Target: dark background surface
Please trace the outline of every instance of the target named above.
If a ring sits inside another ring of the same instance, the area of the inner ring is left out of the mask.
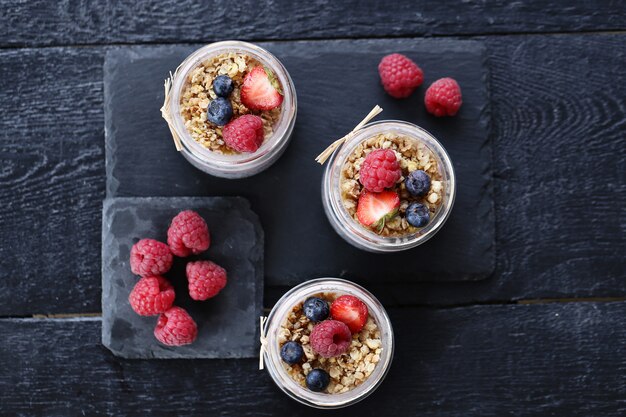
[[[151,2],[0,2],[0,109],[0,390],[0,415],[13,415],[320,415],[319,411],[303,407],[279,392],[267,374],[256,370],[256,360],[141,361],[116,359],[100,342],[100,228],[102,200],[105,196],[103,81],[103,58],[112,45],[201,43],[230,38],[284,42],[307,39],[317,43],[340,38],[446,37],[484,40],[489,65],[497,251],[495,273],[480,282],[435,284],[413,283],[411,291],[381,283],[368,286],[387,306],[397,333],[397,355],[387,380],[373,395],[352,409],[324,414],[463,416],[541,415],[620,416],[626,414],[626,275],[625,271],[626,135],[626,8],[623,1],[517,2],[484,2],[398,1],[391,7],[382,2],[294,2],[281,0],[270,3],[213,1]],[[288,287],[279,284],[266,287],[264,305],[269,308]]]
[[[339,275],[367,286],[383,279],[398,289],[406,283],[481,280],[491,275],[495,266],[495,224],[492,185],[492,150],[488,135],[488,106],[486,57],[483,42],[437,39],[315,41],[260,43],[278,57],[291,74],[298,95],[298,114],[291,142],[282,157],[268,169],[252,177],[236,180],[211,177],[194,167],[172,147],[171,134],[158,109],[163,101],[163,79],[199,46],[150,46],[115,48],[107,53],[104,66],[105,144],[107,180],[107,196],[143,196],[238,195],[249,199],[265,230],[265,279],[268,285],[293,285],[314,277]],[[443,229],[418,250],[378,255],[356,249],[342,239],[332,228],[324,212],[321,199],[321,185],[324,168],[314,158],[335,140],[350,131],[376,104],[385,110],[376,120],[402,120],[417,124],[439,138],[451,157],[458,186],[453,210]],[[453,119],[434,118],[425,112],[423,88],[407,100],[396,100],[387,95],[380,84],[377,68],[381,56],[396,51],[402,52],[420,61],[427,84],[444,75],[452,76],[462,85],[465,98],[462,111]],[[348,86],[354,86],[351,94],[342,93]]]

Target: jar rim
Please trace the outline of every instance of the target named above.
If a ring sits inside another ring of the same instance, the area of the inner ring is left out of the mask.
[[[448,219],[455,201],[456,191],[456,179],[453,166],[449,155],[443,146],[430,132],[419,126],[409,122],[397,120],[382,120],[367,124],[337,150],[333,154],[325,171],[322,189],[322,196],[326,211],[332,226],[344,239],[362,249],[377,252],[391,252],[413,248],[425,242],[434,236]],[[382,236],[364,227],[353,218],[344,207],[340,189],[341,171],[348,157],[359,144],[375,135],[389,131],[405,135],[425,145],[433,154],[442,168],[442,173],[447,184],[445,200],[441,205],[433,220],[426,226],[411,234],[400,236]]]
[[[326,277],[313,279],[300,284],[286,292],[273,307],[268,317],[265,329],[267,336],[267,345],[264,358],[268,372],[278,387],[295,400],[312,407],[328,409],[333,408],[339,408],[351,405],[365,398],[378,388],[387,374],[393,358],[394,348],[394,337],[391,322],[383,306],[378,299],[367,290],[359,285],[347,280],[339,278]],[[365,302],[380,331],[383,347],[380,360],[371,375],[360,385],[344,393],[331,394],[315,392],[305,389],[288,375],[283,368],[278,347],[278,329],[284,319],[293,306],[310,296],[320,292],[330,292],[355,295]]]
[[[193,52],[180,64],[172,81],[172,85],[168,99],[173,128],[179,137],[184,150],[188,152],[196,159],[226,172],[253,169],[259,164],[280,150],[286,145],[294,127],[297,110],[297,98],[293,82],[287,70],[275,56],[265,49],[250,43],[234,40],[217,42],[206,45]],[[272,70],[280,81],[284,96],[280,118],[271,137],[263,143],[258,150],[250,154],[243,153],[231,155],[219,154],[205,147],[194,140],[188,132],[180,112],[180,98],[189,73],[194,69],[204,60],[212,56],[227,52],[235,52],[249,55]]]

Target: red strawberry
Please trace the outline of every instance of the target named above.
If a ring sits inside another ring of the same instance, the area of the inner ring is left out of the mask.
[[[364,189],[358,200],[357,213],[357,217],[360,223],[366,226],[374,228],[380,232],[387,221],[391,219],[397,215],[400,204],[400,200],[398,194],[394,191],[383,191],[379,193],[369,192]]]
[[[330,311],[333,319],[345,323],[353,334],[358,333],[363,328],[367,321],[368,317],[368,309],[365,303],[355,296],[349,295],[343,295],[338,298],[331,304]]]
[[[245,76],[240,94],[241,101],[248,109],[255,110],[270,110],[282,105],[283,97],[279,82],[273,73],[268,69],[261,66],[257,66]]]

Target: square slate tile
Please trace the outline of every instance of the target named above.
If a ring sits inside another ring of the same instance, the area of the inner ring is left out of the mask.
[[[263,283],[263,245],[264,235],[257,216],[246,199],[233,197],[150,197],[146,198],[113,198],[105,200],[103,208],[102,265],[102,343],[116,355],[126,358],[248,358],[258,356],[258,318],[262,311]],[[187,258],[175,258],[173,269],[165,275],[175,287],[176,293],[175,305],[185,308],[198,324],[198,338],[193,344],[180,347],[168,347],[159,343],[152,334],[158,317],[142,317],[133,312],[128,302],[128,295],[139,278],[130,271],[129,258],[131,246],[141,238],[151,238],[166,242],[169,223],[176,214],[185,209],[195,210],[207,221],[211,235],[211,246],[205,253]],[[187,260],[209,259],[224,267],[228,274],[228,285],[215,297],[206,301],[194,301],[188,296],[185,266]]]
[[[194,195],[240,195],[248,198],[266,230],[266,285],[289,286],[317,276],[342,276],[366,285],[384,281],[395,285],[423,281],[459,281],[484,279],[492,273],[495,263],[495,224],[492,185],[491,145],[488,134],[489,116],[488,75],[483,42],[434,39],[389,39],[260,43],[281,60],[292,76],[298,96],[298,114],[291,144],[279,161],[266,171],[247,179],[229,180],[212,177],[194,168],[175,151],[169,131],[159,112],[163,99],[163,80],[186,56],[201,45],[140,46],[112,49],[107,53],[104,70],[107,176],[107,196]],[[457,176],[458,190],[454,209],[444,228],[432,239],[422,246],[397,254],[372,254],[353,248],[334,232],[323,212],[320,186],[323,169],[313,159],[329,144],[352,129],[377,103],[385,110],[376,120],[399,119],[418,124],[438,137],[451,155]],[[404,53],[416,61],[425,72],[424,84],[409,99],[397,100],[388,96],[380,85],[377,66],[382,56],[392,52]],[[430,83],[446,75],[456,78],[462,87],[464,104],[457,117],[437,118],[426,113],[423,102],[424,92]]]

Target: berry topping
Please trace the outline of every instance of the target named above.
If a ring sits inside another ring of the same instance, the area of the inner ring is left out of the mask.
[[[319,322],[324,320],[328,317],[330,312],[328,304],[325,300],[315,297],[311,297],[304,301],[303,308],[306,317],[310,320],[315,322]]]
[[[258,116],[248,114],[235,119],[226,125],[223,129],[223,138],[226,145],[239,152],[254,152],[260,147],[263,142],[264,137],[263,120]]]
[[[383,87],[388,94],[395,98],[403,98],[407,97],[413,93],[415,89],[421,85],[423,81],[423,72],[414,62],[407,57],[397,53],[383,57],[378,67],[379,73]]]
[[[330,383],[330,378],[329,374],[325,371],[317,368],[310,371],[306,378],[306,385],[311,391],[318,392],[324,391]]]
[[[166,311],[159,316],[154,332],[155,337],[162,343],[169,346],[178,346],[190,344],[197,338],[197,326],[194,320],[183,308],[175,306]]]
[[[349,295],[343,295],[336,299],[331,305],[331,314],[332,318],[346,324],[352,333],[358,333],[363,328],[367,321],[368,317],[368,309],[365,303],[355,296]]]
[[[291,365],[299,363],[304,355],[304,351],[302,347],[298,342],[292,341],[287,341],[282,347],[280,351],[280,355],[283,361]]]
[[[175,291],[171,284],[164,278],[160,276],[147,276],[139,280],[134,287],[129,296],[129,302],[132,309],[138,314],[142,316],[147,316],[156,315],[164,312],[172,306],[175,298]]]
[[[161,275],[167,272],[171,268],[173,260],[172,253],[166,244],[152,239],[142,239],[134,244],[130,252],[130,261],[131,271],[135,274],[142,276],[155,275]]]
[[[380,192],[387,188],[391,187],[402,177],[402,172],[395,154],[391,149],[377,149],[368,154],[362,164],[359,173],[359,180],[366,190],[373,192]]]
[[[210,237],[208,227],[203,218],[197,213],[191,210],[187,210],[181,212],[173,218],[167,233],[167,241],[171,251],[175,256],[184,257],[194,254],[198,254],[208,249],[210,244]]]
[[[406,212],[406,218],[407,222],[413,226],[418,227],[422,227],[426,225],[430,219],[430,214],[429,210],[426,206],[422,204],[417,202],[413,202],[407,207]]]
[[[373,228],[381,232],[386,222],[397,215],[400,204],[400,199],[398,195],[395,191],[385,191],[378,193],[369,192],[364,189],[359,198],[357,208],[357,217],[360,223],[365,226]]]
[[[462,104],[462,96],[460,87],[454,79],[450,78],[443,78],[436,81],[427,88],[425,95],[425,105],[428,112],[438,117],[447,116],[454,116],[458,111]]]
[[[279,82],[274,74],[267,68],[261,66],[257,66],[245,76],[241,89],[241,101],[248,109],[255,110],[270,110],[282,105],[283,97]]]
[[[227,274],[224,268],[210,261],[187,262],[186,269],[186,273],[188,281],[189,294],[192,299],[201,301],[206,300],[215,296],[224,288],[227,282]]]
[[[218,75],[213,81],[213,90],[217,96],[222,97],[228,97],[232,92],[234,88],[234,84],[232,79],[226,75]]]
[[[352,338],[349,327],[341,321],[333,320],[326,320],[314,326],[310,334],[310,343],[313,351],[323,357],[328,358],[338,356],[347,351],[350,346]]]
[[[230,101],[226,98],[218,97],[210,102],[207,109],[207,120],[212,123],[221,126],[226,125],[231,119],[233,114],[233,110]]]
[[[411,194],[415,196],[423,196],[427,194],[430,189],[431,184],[431,180],[427,173],[422,170],[416,170],[411,172],[405,180],[405,184],[407,191]]]

